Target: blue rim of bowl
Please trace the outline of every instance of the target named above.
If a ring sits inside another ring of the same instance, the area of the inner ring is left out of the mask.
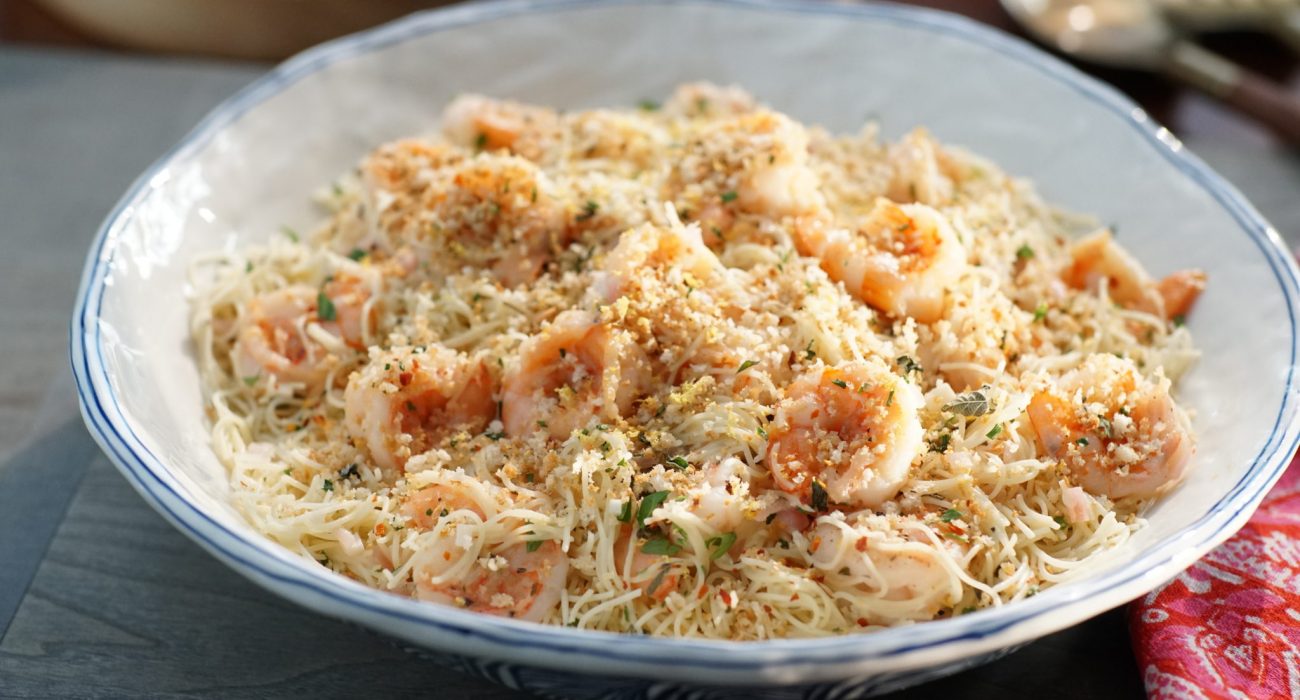
[[[964,642],[1001,646],[1031,638],[1104,611],[1089,600],[1120,604],[1171,577],[1238,529],[1281,474],[1300,439],[1300,426],[1293,398],[1297,348],[1295,299],[1300,298],[1300,275],[1276,232],[1241,195],[1123,95],[1059,60],[1019,40],[956,15],[904,6],[796,4],[783,0],[504,0],[424,12],[318,46],[290,59],[222,103],[135,181],[98,230],[85,266],[70,329],[69,350],[82,413],[92,436],[145,499],[185,534],[244,573],[299,590],[312,600],[324,596],[356,619],[378,615],[446,634],[437,645],[454,652],[457,636],[502,649],[509,647],[576,655],[566,662],[539,665],[579,667],[581,657],[653,666],[662,664],[725,671],[756,671],[805,664],[849,664],[890,659]],[[228,528],[178,492],[161,476],[168,468],[144,443],[119,405],[103,359],[100,315],[110,266],[119,249],[109,244],[150,190],[153,179],[173,163],[193,155],[246,112],[301,79],[333,63],[417,37],[486,21],[534,13],[573,11],[612,5],[703,6],[793,14],[832,15],[852,20],[888,23],[955,36],[1012,58],[1074,89],[1081,96],[1109,110],[1143,137],[1150,146],[1228,211],[1266,259],[1286,301],[1291,357],[1282,401],[1269,436],[1233,488],[1196,522],[1152,545],[1121,567],[1096,578],[1051,588],[1035,597],[972,615],[876,632],[825,638],[752,642],[657,638],[538,625],[425,604],[371,589],[293,558],[253,532]],[[1022,626],[1033,619],[1041,624],[1032,631]]]

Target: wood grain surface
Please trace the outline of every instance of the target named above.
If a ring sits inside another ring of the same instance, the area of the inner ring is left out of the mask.
[[[319,616],[265,593],[204,553],[156,515],[106,461],[81,427],[66,367],[66,324],[86,248],[99,221],[136,175],[191,127],[203,113],[264,69],[256,65],[133,58],[117,54],[0,47],[0,238],[7,246],[0,267],[0,441],[0,698],[89,697],[362,697],[515,698],[522,694],[442,669],[369,631]],[[901,698],[1139,697],[1142,689],[1120,610],[1035,642],[996,663],[902,693]],[[1300,235],[1300,158],[1231,128],[1186,136],[1190,146],[1243,188],[1285,235]]]

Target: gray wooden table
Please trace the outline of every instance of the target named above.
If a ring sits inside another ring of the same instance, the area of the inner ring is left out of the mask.
[[[66,324],[86,247],[100,219],[140,171],[221,99],[264,71],[262,66],[128,58],[116,55],[0,48],[0,239],[5,245],[0,265],[0,586],[0,698],[148,696],[152,697],[405,696],[516,698],[520,693],[444,670],[376,634],[310,613],[255,587],[202,552],[149,509],[92,444],[77,415],[66,359]],[[903,693],[898,697],[1140,697],[1142,690],[1121,611],[1115,611],[1032,644],[999,662]],[[1300,237],[1300,159],[1270,150],[1263,139],[1193,143],[1192,147],[1244,189],[1285,234]]]

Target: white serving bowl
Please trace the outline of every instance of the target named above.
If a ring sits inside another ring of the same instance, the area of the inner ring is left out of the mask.
[[[1297,443],[1296,351],[1297,271],[1275,232],[1237,192],[1117,92],[1017,40],[947,14],[893,7],[700,0],[572,1],[502,2],[433,11],[321,46],[292,59],[220,106],[138,179],[104,223],[89,253],[71,331],[71,355],[85,420],[97,441],[146,500],[184,533],[251,580],[303,606],[368,626],[442,653],[449,660],[517,687],[568,695],[670,696],[700,685],[730,686],[739,696],[862,695],[941,675],[1125,603],[1173,576],[1241,527],[1281,471]],[[625,104],[664,95],[678,82],[698,79],[743,85],[780,110],[836,130],[856,129],[868,114],[879,115],[890,138],[923,123],[945,142],[964,145],[1037,183],[1048,200],[1119,224],[1123,242],[1158,275],[1191,265],[1208,270],[1210,285],[1190,321],[1205,356],[1181,386],[1181,399],[1195,411],[1200,442],[1190,478],[1148,513],[1150,525],[1077,579],[1002,608],[864,635],[754,643],[664,639],[546,627],[422,603],[369,589],[292,554],[255,533],[230,506],[225,472],[210,450],[197,374],[187,336],[186,266],[196,255],[263,239],[283,224],[306,227],[317,218],[308,195],[384,140],[427,130],[450,97],[471,90],[565,107]]]

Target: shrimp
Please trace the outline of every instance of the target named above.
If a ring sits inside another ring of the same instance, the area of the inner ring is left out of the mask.
[[[1188,418],[1168,394],[1169,381],[1162,376],[1155,381],[1142,376],[1131,360],[1100,354],[1090,356],[1077,368],[1060,378],[1056,385],[1035,393],[1026,410],[1040,446],[1048,456],[1060,460],[1078,484],[1090,493],[1116,499],[1131,497],[1148,498],[1174,487],[1184,476],[1195,448]]]
[[[505,100],[498,100],[474,94],[457,96],[445,109],[442,118],[442,131],[451,142],[463,147],[483,151],[503,149],[532,161],[539,162],[546,158],[548,150],[560,142],[561,122],[559,115],[552,109]]]
[[[1193,269],[1176,272],[1158,282],[1153,281],[1137,260],[1115,242],[1110,231],[1103,229],[1075,242],[1070,249],[1071,263],[1062,273],[1062,280],[1075,289],[1097,290],[1104,281],[1111,299],[1124,307],[1149,313],[1168,320],[1185,314],[1205,287],[1206,277],[1203,271]]]
[[[757,106],[753,97],[745,90],[736,86],[720,86],[706,82],[680,84],[663,106],[663,112],[669,116],[686,117],[728,117],[741,115],[754,111]]]
[[[233,368],[239,377],[250,384],[269,377],[305,385],[310,394],[318,391],[331,368],[338,363],[337,353],[349,347],[356,349],[365,347],[365,340],[374,322],[374,310],[367,303],[371,295],[370,289],[356,276],[343,275],[325,284],[321,291],[302,285],[293,286],[256,296],[248,302],[231,356]]]
[[[954,186],[952,170],[935,142],[924,129],[918,128],[910,132],[889,149],[888,160],[891,166],[892,176],[886,191],[887,198],[899,203],[910,203],[915,202],[935,206],[946,203],[952,198]]]
[[[822,267],[833,280],[843,283],[850,293],[879,310],[894,317],[911,317],[922,323],[932,323],[943,316],[945,291],[966,268],[966,251],[947,221],[938,211],[921,204],[899,205],[881,197],[867,218],[853,230],[833,228],[823,219],[811,219],[796,227],[796,244],[801,254],[818,257]]]
[[[556,541],[547,541],[530,551],[528,543],[521,543],[501,549],[485,560],[479,560],[471,571],[461,579],[442,583],[433,583],[431,574],[426,571],[416,581],[417,596],[422,600],[450,605],[473,611],[539,623],[556,607],[565,589],[569,566],[569,559]]]
[[[680,270],[684,282],[695,288],[704,287],[703,282],[717,280],[725,276],[725,267],[713,252],[702,241],[699,225],[683,226],[678,222],[669,228],[660,228],[648,224],[628,230],[621,235],[617,244],[604,258],[591,288],[604,303],[611,303],[627,292],[637,276],[646,270],[673,268]]]
[[[819,189],[819,181],[808,162],[808,135],[801,125],[781,114],[763,109],[721,121],[708,123],[687,144],[665,183],[665,199],[672,201],[679,212],[694,212],[703,229],[710,232],[709,244],[720,244],[741,216],[750,215],[777,219],[824,214],[826,203]]]
[[[833,367],[816,367],[803,373],[787,388],[770,429],[766,460],[778,488],[798,496],[803,502],[824,508],[828,503],[815,503],[826,495],[831,503],[874,508],[895,496],[906,479],[911,462],[921,447],[923,432],[918,412],[924,401],[918,388],[877,364],[852,362]]]
[[[666,555],[647,554],[635,546],[637,540],[630,527],[625,527],[620,539],[615,543],[613,553],[616,570],[629,587],[640,590],[655,600],[662,601],[670,594],[678,590],[680,581],[678,566]]]
[[[614,421],[630,412],[634,400],[643,394],[649,385],[650,375],[648,358],[627,332],[593,319],[589,313],[574,309],[562,312],[540,334],[530,337],[520,347],[517,362],[505,375],[502,394],[502,419],[505,432],[512,436],[526,435],[543,428],[552,438],[565,439],[575,430],[596,419]]]
[[[884,600],[908,604],[893,609],[899,619],[929,619],[941,608],[959,599],[961,594],[960,579],[950,574],[932,545],[913,537],[893,535],[886,537],[873,536],[844,522],[823,516],[808,534],[809,561],[816,568],[833,576],[843,576],[863,581],[860,585],[879,592]]]
[[[460,431],[480,433],[496,415],[493,378],[486,362],[463,356],[445,347],[432,347],[422,350],[405,347],[372,354],[370,364],[350,377],[345,393],[345,425],[353,440],[365,446],[375,463],[387,469],[403,470],[408,459],[436,446],[445,438]]]
[[[454,534],[457,522],[482,523],[509,505],[480,485],[452,481],[431,484],[412,493],[402,507],[408,523],[420,530],[430,530],[445,522],[447,530],[419,553],[415,569],[416,596],[421,599],[484,613],[539,622],[559,603],[568,574],[568,557],[554,540],[536,546],[525,543],[505,546],[465,567],[460,560],[465,554],[464,546]]]

